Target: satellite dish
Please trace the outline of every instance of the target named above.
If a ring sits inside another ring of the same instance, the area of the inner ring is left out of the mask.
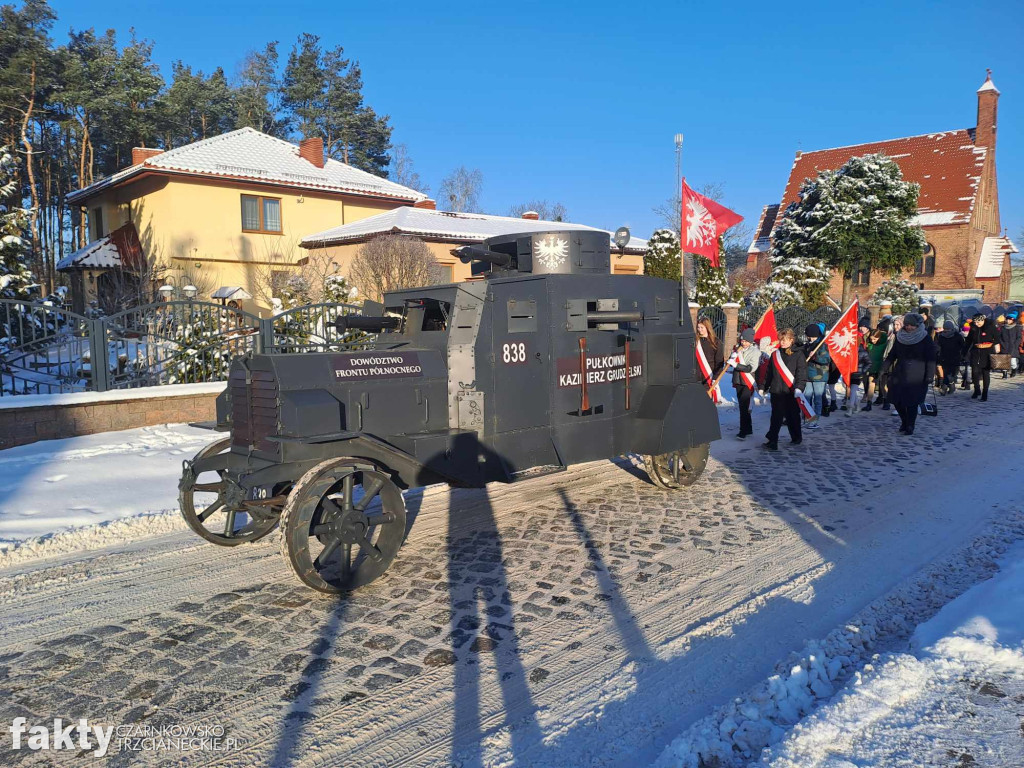
[[[630,239],[630,230],[624,226],[617,229],[614,234],[613,239],[617,247],[621,249],[627,245]]]

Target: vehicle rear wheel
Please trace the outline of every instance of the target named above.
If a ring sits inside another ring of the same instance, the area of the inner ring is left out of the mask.
[[[383,469],[365,460],[353,458],[341,458],[323,462],[307,472],[292,489],[282,514],[282,553],[300,580],[309,587],[325,593],[343,593],[366,584],[381,576],[394,559],[406,535],[406,510],[400,490]]]
[[[652,482],[659,487],[671,490],[676,490],[693,485],[701,476],[708,462],[710,445],[705,443],[690,448],[684,451],[679,451],[653,456],[647,454],[643,457],[646,470]]]
[[[236,546],[243,543],[257,541],[271,532],[278,523],[278,514],[271,509],[245,502],[243,493],[226,478],[226,470],[231,438],[224,438],[205,447],[189,462],[184,463],[182,476],[179,482],[179,507],[185,521],[193,531],[207,541],[222,546]]]

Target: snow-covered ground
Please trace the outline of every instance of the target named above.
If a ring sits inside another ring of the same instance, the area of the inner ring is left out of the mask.
[[[777,768],[848,768],[852,766],[917,766],[945,764],[1002,768],[1024,765],[1024,546],[1017,544],[1002,560],[996,576],[968,590],[915,629],[908,652],[880,654],[860,670],[845,690],[795,728],[783,741],[763,755],[762,762]]]
[[[674,494],[656,490],[627,462],[597,462],[513,486],[406,494],[413,531],[388,574],[351,597],[328,601],[295,584],[272,537],[228,551],[202,542],[184,527],[175,509],[180,462],[217,437],[208,431],[170,425],[0,450],[0,536],[10,544],[1,556],[0,718],[82,716],[110,723],[228,722],[245,747],[229,754],[136,754],[132,764],[325,765],[745,766],[763,761],[779,766],[1024,765],[1022,710],[1020,600],[1024,526],[1017,487],[965,469],[965,460],[1013,480],[1016,435],[1024,426],[1018,383],[999,381],[985,406],[961,396],[940,401],[940,418],[921,420],[915,439],[901,439],[887,412],[830,417],[799,446],[768,456],[759,447],[768,409],[754,412],[755,438],[736,441],[736,407],[720,409],[724,439],[714,444],[707,477],[693,492]],[[953,613],[957,604],[988,622]]]
[[[132,535],[170,531],[184,526],[177,513],[177,486],[182,461],[218,437],[216,433],[178,423],[33,443],[0,451],[0,564],[41,554],[50,555],[98,546],[111,542],[125,526],[110,523],[129,517],[141,519],[133,524]]]

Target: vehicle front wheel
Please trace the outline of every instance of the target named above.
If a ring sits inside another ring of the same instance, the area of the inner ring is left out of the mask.
[[[281,516],[282,552],[297,576],[307,586],[322,592],[338,594],[365,585],[383,574],[395,557],[406,535],[406,511],[401,491],[383,468],[359,458],[340,458],[321,463],[307,472],[292,489]]]
[[[659,487],[670,490],[676,490],[693,485],[701,476],[709,460],[710,444],[705,443],[690,448],[686,450],[657,455],[643,455],[645,469],[652,482]]]

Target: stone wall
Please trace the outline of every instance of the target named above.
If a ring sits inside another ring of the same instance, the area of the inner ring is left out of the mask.
[[[160,424],[215,420],[215,401],[224,383],[157,387],[104,393],[78,393],[58,395],[0,397],[0,449],[42,441]]]

